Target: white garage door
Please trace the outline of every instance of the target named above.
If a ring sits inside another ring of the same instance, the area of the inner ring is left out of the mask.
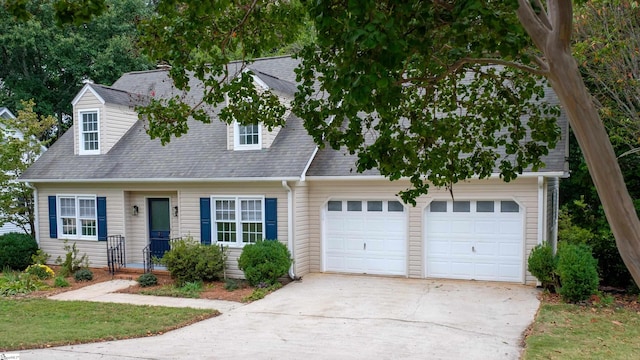
[[[336,200],[338,201],[329,201],[325,209],[324,228],[324,256],[325,270],[339,272],[394,275],[406,275],[406,212],[401,202],[395,201]]]
[[[519,282],[523,281],[523,211],[515,201],[494,201],[433,201],[426,210],[425,215],[426,233],[425,246],[427,266],[426,277]]]

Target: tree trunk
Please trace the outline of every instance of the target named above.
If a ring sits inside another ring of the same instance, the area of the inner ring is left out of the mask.
[[[640,222],[623,178],[622,173],[608,135],[581,76],[576,62],[569,50],[555,47],[546,49],[545,53],[549,66],[549,79],[559,99],[562,106],[568,115],[569,121],[583,154],[609,223],[616,240],[617,247],[625,264],[629,270],[636,284],[640,284]]]

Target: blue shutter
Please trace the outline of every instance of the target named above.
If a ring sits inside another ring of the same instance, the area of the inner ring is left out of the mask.
[[[107,241],[107,229],[106,206],[106,197],[97,197],[97,228],[98,226],[97,232],[99,241]]]
[[[277,240],[277,198],[265,198],[265,225],[266,229],[265,234],[265,240]]]
[[[211,244],[211,207],[210,198],[200,198],[200,219],[201,231],[200,235],[202,244],[209,245]]]
[[[56,196],[49,196],[48,199],[49,221],[49,228],[50,232],[49,237],[52,238],[57,238],[57,213],[56,200]]]

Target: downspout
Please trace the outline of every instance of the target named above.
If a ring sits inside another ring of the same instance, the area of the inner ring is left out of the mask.
[[[292,259],[295,259],[294,245],[293,236],[293,197],[292,190],[287,183],[287,181],[283,180],[282,183],[283,188],[287,190],[287,199],[288,203],[287,210],[288,216],[287,220],[288,226],[287,231],[288,247],[292,257]],[[294,265],[293,260],[289,269],[288,274],[291,279],[295,280],[296,278],[294,270]]]
[[[543,235],[544,231],[544,211],[545,207],[544,200],[544,177],[539,175],[538,180],[538,224],[537,244],[542,244],[544,239]]]
[[[39,205],[38,207],[39,201],[38,192],[38,188],[33,186],[29,183],[25,183],[28,184],[26,185],[33,188],[34,190],[33,197],[34,195],[34,226],[35,238],[38,245],[39,248],[40,246],[39,235],[39,215],[38,217],[39,211]]]

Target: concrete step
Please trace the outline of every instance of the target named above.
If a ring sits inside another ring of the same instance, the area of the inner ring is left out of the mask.
[[[116,271],[115,275],[113,275],[113,279],[133,280],[137,280],[140,275],[144,274],[144,269],[137,267],[123,267]],[[159,270],[155,269],[151,272],[158,276],[170,276],[169,271],[165,270]],[[107,266],[103,270],[107,271],[109,270]]]

